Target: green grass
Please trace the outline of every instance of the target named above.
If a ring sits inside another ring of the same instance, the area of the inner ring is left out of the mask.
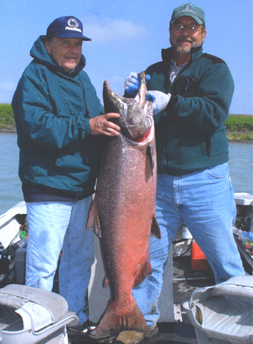
[[[225,123],[227,127],[227,130],[233,132],[237,132],[246,130],[253,131],[253,116],[241,115],[230,115],[228,119]]]
[[[15,126],[14,116],[13,113],[12,108],[10,104],[0,104],[0,129],[4,129],[5,128],[7,129],[13,126]]]
[[[253,116],[245,115],[230,115],[228,119],[225,123],[227,127],[227,137],[229,141],[235,141],[239,142],[244,141],[253,141]]]
[[[227,136],[230,141],[253,141],[253,116],[245,115],[230,115],[228,119],[225,123],[227,127]],[[5,129],[10,130],[15,127],[15,123],[12,108],[10,104],[0,104],[0,129]]]
[[[227,137],[229,141],[234,141],[232,142],[238,141],[236,142],[249,141],[253,141],[253,132],[249,132],[245,133],[241,132],[236,133],[232,133],[228,131],[227,133]]]

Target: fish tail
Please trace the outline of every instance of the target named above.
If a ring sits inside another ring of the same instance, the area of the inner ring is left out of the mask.
[[[116,309],[115,305],[111,300],[108,307],[101,320],[100,321],[98,326],[92,336],[92,338],[97,339],[105,338],[110,337],[116,337],[120,332],[125,331],[132,331],[132,330],[145,333],[147,330],[147,326],[143,315],[137,305],[134,299],[132,309],[128,311],[121,311],[120,309]]]

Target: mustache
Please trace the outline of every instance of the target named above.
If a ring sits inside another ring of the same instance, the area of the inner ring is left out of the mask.
[[[185,42],[185,41],[190,43],[194,43],[193,42],[190,38],[180,37],[177,39],[177,42]]]

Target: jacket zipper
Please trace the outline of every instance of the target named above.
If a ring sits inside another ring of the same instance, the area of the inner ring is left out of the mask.
[[[168,67],[168,73],[166,73],[166,74],[168,78],[168,88],[166,89],[167,95],[170,91],[172,97],[173,93],[173,85],[174,83],[177,79],[182,73],[184,71],[189,67],[192,62],[192,56],[191,58],[184,68],[180,71],[174,80],[172,84],[171,84],[170,80],[170,76],[169,72],[170,68],[170,64]],[[169,163],[167,147],[167,121],[165,121],[165,146],[166,156],[167,170],[169,170],[169,168],[168,163]],[[188,79],[188,83],[187,88],[189,85],[189,81]]]

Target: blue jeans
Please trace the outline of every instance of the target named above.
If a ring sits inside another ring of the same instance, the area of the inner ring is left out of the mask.
[[[62,253],[59,270],[59,292],[67,301],[69,306],[69,310],[76,312],[79,319],[80,324],[87,320],[88,314],[84,313],[86,292],[88,287],[91,271],[91,266],[94,261],[94,251],[93,232],[86,228],[86,223],[92,196],[79,201],[73,202],[37,202],[27,203],[27,215],[29,227],[29,235],[27,248],[26,265],[26,285],[51,291],[61,249]]]
[[[197,243],[204,253],[211,267],[214,274],[216,283],[220,283],[227,280],[231,277],[245,274],[237,247],[233,236],[232,227],[236,214],[236,208],[234,200],[234,195],[227,164],[226,163],[206,170],[195,172],[191,174],[174,177],[166,174],[158,175],[156,211],[157,220],[159,224],[161,232],[161,239],[151,236],[149,251],[152,269],[152,275],[147,277],[142,284],[133,290],[133,295],[139,307],[142,312],[149,327],[156,323],[160,314],[157,306],[160,293],[162,288],[165,266],[168,259],[168,251],[178,229],[183,223],[187,226]]]

